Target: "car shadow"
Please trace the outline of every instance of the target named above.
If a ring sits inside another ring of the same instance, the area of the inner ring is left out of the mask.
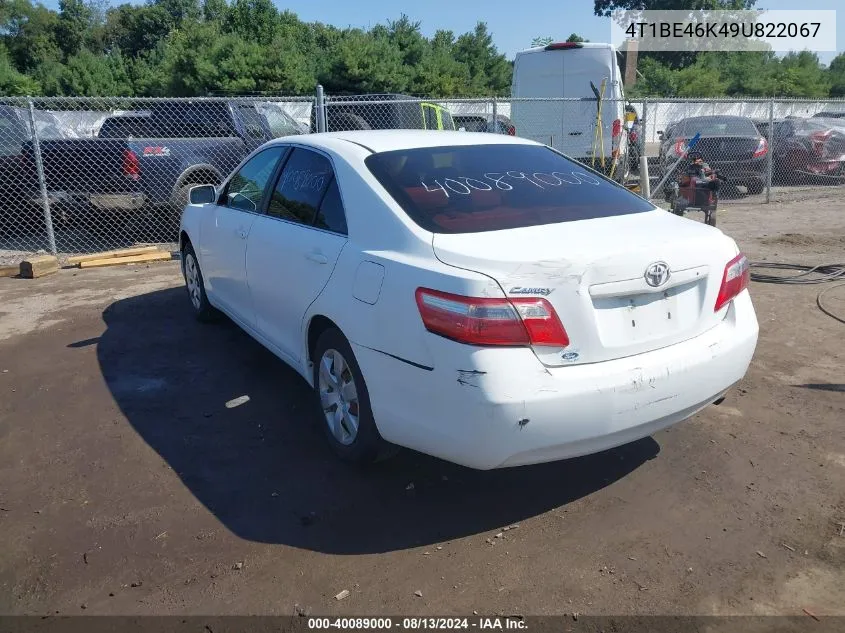
[[[129,423],[179,476],[184,484],[227,528],[244,539],[339,554],[375,553],[403,549],[496,530],[584,497],[627,475],[659,452],[659,445],[650,438],[595,455],[550,464],[484,472],[463,468],[407,449],[391,460],[360,471],[336,460],[322,434],[308,383],[228,320],[206,325],[194,321],[183,288],[173,288],[116,301],[102,313],[107,327],[97,344],[97,354],[104,380]]]

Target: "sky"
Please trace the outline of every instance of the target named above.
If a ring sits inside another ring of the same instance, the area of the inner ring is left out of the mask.
[[[593,0],[535,0],[527,6],[513,0],[425,0],[403,3],[392,0],[272,0],[277,7],[293,11],[305,22],[320,21],[340,27],[370,27],[398,17],[404,12],[411,20],[420,22],[423,33],[430,38],[437,29],[452,30],[456,35],[472,30],[478,21],[485,21],[498,49],[511,60],[516,52],[530,46],[533,38],[548,36],[561,41],[574,32],[591,41],[606,42],[610,40],[609,18],[600,18],[593,16]],[[755,9],[837,9],[837,47],[839,52],[845,51],[845,4],[840,0],[758,0]],[[829,63],[836,53],[818,53],[822,63]],[[59,0],[41,0],[46,6],[57,8]],[[111,4],[120,4],[119,0],[112,0]]]

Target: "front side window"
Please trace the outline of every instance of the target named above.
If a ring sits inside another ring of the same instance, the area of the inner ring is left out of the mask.
[[[284,146],[275,146],[260,152],[247,161],[231,179],[225,193],[225,204],[229,207],[251,212],[258,211],[267,185],[279,160],[286,150]]]
[[[486,144],[407,149],[373,154],[364,161],[367,167],[409,216],[424,229],[436,233],[467,233],[508,229],[630,214],[654,210],[653,205],[602,175],[544,146],[515,144],[495,145]]]
[[[275,186],[266,212],[272,216],[309,225],[313,224],[318,210],[333,178],[333,171],[330,161],[323,155],[313,151],[301,148],[295,148],[281,173]]]

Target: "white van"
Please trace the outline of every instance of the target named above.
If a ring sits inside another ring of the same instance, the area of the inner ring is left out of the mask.
[[[605,161],[605,172],[609,174],[615,157],[614,178],[622,182],[627,175],[628,165],[623,86],[615,50],[610,44],[565,42],[527,49],[516,54],[513,72],[511,116],[519,136],[546,144],[565,154],[599,170],[603,153]],[[591,84],[600,92],[603,80],[605,84],[601,114],[603,142],[598,144],[596,131],[598,116],[596,95]],[[581,101],[518,101],[519,98],[583,99]]]

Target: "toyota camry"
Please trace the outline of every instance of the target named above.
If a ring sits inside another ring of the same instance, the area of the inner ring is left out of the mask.
[[[757,344],[758,324],[748,291],[750,267],[734,241],[716,228],[668,213],[610,180],[546,146],[521,138],[482,133],[387,130],[316,134],[276,139],[252,152],[220,187],[194,187],[182,217],[180,240],[183,271],[192,308],[202,321],[222,312],[301,375],[315,390],[315,416],[340,458],[362,464],[390,455],[400,445],[480,470],[550,461],[593,453],[648,436],[718,402],[746,372]]]

